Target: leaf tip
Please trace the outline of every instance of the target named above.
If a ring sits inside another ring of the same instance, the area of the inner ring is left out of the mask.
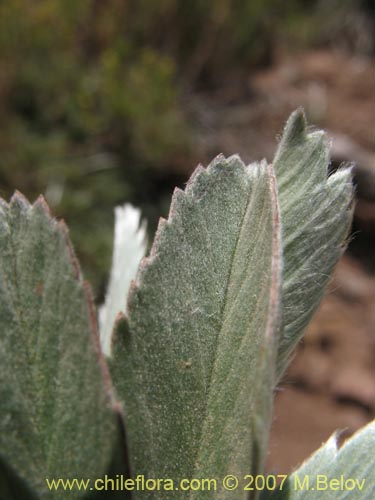
[[[299,107],[292,113],[286,123],[282,139],[282,143],[293,143],[301,141],[305,137],[307,124],[305,113],[302,107]]]
[[[157,229],[154,238],[152,246],[150,252],[150,257],[155,257],[158,248],[161,235],[165,227],[168,223],[166,219],[160,216]]]
[[[185,191],[177,187],[176,187],[173,192],[168,219],[169,224],[177,213],[177,208],[180,202],[185,196]]]
[[[9,207],[16,206],[17,206],[22,209],[28,209],[30,208],[30,204],[26,197],[20,192],[20,191],[16,190],[15,191],[11,198],[9,203]]]
[[[195,181],[198,177],[206,171],[202,164],[198,164],[198,165],[193,172],[190,177],[187,183],[186,184],[186,192],[188,192]]]
[[[101,350],[104,355],[105,359],[112,358],[113,356],[113,349],[114,351],[115,340],[118,334],[118,330],[122,330],[122,324],[125,320],[126,323],[126,316],[124,312],[122,311],[118,311],[117,315],[116,315],[114,320],[110,337],[108,346],[106,346],[106,349],[102,344],[101,346]]]
[[[33,204],[33,208],[34,208],[41,211],[42,212],[50,218],[53,218],[50,208],[45,199],[43,195],[39,195],[38,197]]]

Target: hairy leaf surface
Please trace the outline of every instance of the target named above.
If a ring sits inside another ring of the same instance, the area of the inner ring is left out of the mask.
[[[350,168],[340,169],[328,177],[329,153],[328,139],[323,131],[307,131],[303,110],[297,110],[292,114],[287,123],[273,163],[277,180],[282,226],[284,268],[282,294],[283,298],[282,317],[282,331],[278,359],[278,375],[280,376],[288,363],[290,356],[323,296],[324,290],[334,267],[345,247],[345,239],[348,233],[351,220],[351,204],[353,193]]]
[[[221,479],[227,474],[245,474],[261,469],[268,433],[276,357],[280,278],[278,209],[272,168],[263,163],[245,166],[236,155],[227,159],[220,156],[205,169],[198,167],[184,191],[175,190],[168,220],[161,220],[150,257],[143,260],[137,279],[130,292],[126,319],[119,323],[115,340],[112,371],[118,395],[123,401],[133,475],[140,474],[155,478],[164,477],[177,479],[207,477]],[[220,498],[240,499],[246,497],[245,491],[222,491],[218,480]],[[163,498],[196,498],[196,493],[179,491],[171,493],[163,492]],[[199,491],[199,498],[212,498],[212,492]],[[143,492],[135,495],[144,498],[154,498],[152,493]]]
[[[278,491],[273,494],[264,493],[261,500],[314,500],[318,497],[327,500],[373,500],[375,496],[375,477],[374,473],[375,465],[374,451],[375,447],[375,420],[358,432],[339,449],[337,444],[338,436],[334,435],[297,470],[290,476],[284,485],[282,491]]]
[[[32,205],[17,193],[8,204],[0,199],[0,461],[34,491],[37,498],[68,498],[62,487],[59,492],[52,493],[48,491],[45,479],[97,477],[105,472],[111,458],[113,438],[117,436],[107,376],[99,354],[99,345],[91,299],[84,284],[69,242],[65,226],[50,217],[47,207],[41,198]],[[80,498],[84,493],[77,490],[69,494],[69,498]],[[3,467],[0,474],[6,473]]]

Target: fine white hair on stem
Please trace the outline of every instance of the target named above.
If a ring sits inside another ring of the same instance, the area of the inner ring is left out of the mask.
[[[125,313],[126,309],[126,301],[131,281],[135,278],[140,261],[144,257],[146,249],[146,226],[145,222],[140,225],[141,214],[140,210],[129,204],[126,204],[115,208],[115,228],[112,264],[109,282],[104,304],[99,308],[99,319],[100,339],[102,350],[106,356],[110,356],[111,352],[111,342],[114,323],[119,312]]]

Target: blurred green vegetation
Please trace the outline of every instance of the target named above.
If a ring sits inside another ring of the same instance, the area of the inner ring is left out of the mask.
[[[100,295],[109,268],[113,227],[113,206],[128,200],[141,206],[154,225],[156,212],[165,212],[166,201],[173,185],[182,181],[178,166],[185,165],[193,155],[192,126],[186,104],[189,94],[196,89],[208,89],[229,78],[239,78],[256,65],[269,64],[276,46],[284,36],[285,40],[304,39],[313,40],[312,2],[316,7],[320,2],[269,0],[79,0],[9,0],[0,2],[0,195],[8,199],[15,187],[32,199],[43,192],[55,215],[66,219],[76,250],[83,264],[85,274],[94,285],[95,294]],[[351,8],[353,1],[343,0],[344,4]],[[303,25],[303,35],[297,28]]]

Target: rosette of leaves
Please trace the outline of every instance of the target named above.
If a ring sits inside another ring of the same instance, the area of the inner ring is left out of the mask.
[[[170,479],[169,490],[162,492],[163,498],[193,499],[196,493],[177,488],[181,479],[217,478],[217,495],[224,499],[247,499],[245,490],[226,491],[219,485],[226,474],[244,475],[262,473],[271,417],[273,390],[320,299],[335,264],[344,249],[351,219],[352,189],[350,168],[342,168],[328,177],[328,144],[324,132],[308,132],[301,109],[290,117],[272,165],[263,162],[245,165],[238,156],[216,158],[207,168],[197,167],[184,190],[175,190],[168,219],[161,220],[150,254],[142,259],[146,249],[144,225],[139,228],[139,213],[129,207],[117,210],[114,259],[105,305],[100,309],[101,350],[92,305],[70,246],[65,226],[52,218],[42,200],[31,205],[17,193],[9,204],[1,201],[0,212],[0,360],[0,486],[10,500],[22,491],[22,498],[66,498],[66,490],[49,491],[44,478],[97,478],[108,472],[120,450],[126,455],[130,470],[121,469],[128,475]],[[359,464],[366,449],[363,442],[375,444],[373,424],[346,445],[356,450]],[[347,466],[348,448],[333,452],[330,463],[335,473]],[[131,491],[132,498],[156,498],[155,491]],[[92,497],[93,492],[73,489],[68,498]],[[363,497],[369,500],[375,485],[371,483]],[[212,492],[199,491],[199,498],[212,498]],[[116,492],[107,492],[107,498],[115,498]],[[365,467],[355,473],[366,474]]]

